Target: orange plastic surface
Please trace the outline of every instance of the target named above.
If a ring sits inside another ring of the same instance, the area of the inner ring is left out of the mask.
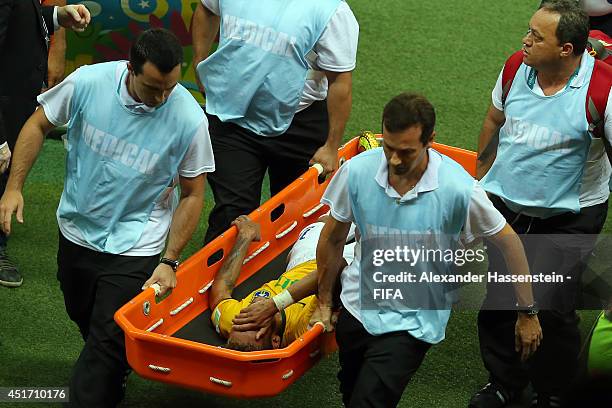
[[[323,334],[320,326],[316,326],[284,349],[249,352],[238,352],[171,336],[208,308],[208,288],[223,261],[208,265],[208,259],[221,249],[226,255],[233,245],[237,230],[233,227],[184,262],[177,271],[178,285],[169,296],[157,303],[152,289],[144,291],[118,310],[115,315],[115,320],[125,333],[126,352],[130,365],[141,377],[207,392],[239,398],[263,397],[277,395],[300,377],[324,355],[335,350],[335,340],[332,334]],[[329,181],[319,184],[317,170],[311,169],[249,215],[252,219],[261,224],[262,236],[260,242],[253,243],[249,249],[251,255],[264,248],[244,265],[238,285],[291,246],[297,239],[299,232],[328,210],[318,203]],[[435,144],[434,148],[458,161],[473,175],[476,167],[475,153],[465,150],[443,145]],[[339,149],[339,158],[342,163],[357,154],[357,137]],[[284,206],[284,211],[278,219],[271,221],[271,212],[279,206]]]
[[[437,143],[433,143],[433,148],[444,155],[448,156],[456,161],[471,175],[475,178],[476,172],[477,161],[476,160],[477,156],[476,152],[475,152],[460,148]]]

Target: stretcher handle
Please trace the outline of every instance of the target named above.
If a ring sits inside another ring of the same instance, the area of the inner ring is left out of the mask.
[[[314,163],[311,167],[316,169],[318,173],[319,177],[324,171],[324,170],[323,166],[319,163]]]
[[[323,334],[326,331],[325,326],[322,322],[318,321],[311,327],[313,328],[317,326],[320,326],[322,329]]]
[[[161,286],[156,282],[149,286],[154,290],[155,296],[159,296],[161,292]]]

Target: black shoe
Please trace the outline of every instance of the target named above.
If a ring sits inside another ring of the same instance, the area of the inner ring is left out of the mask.
[[[518,393],[509,391],[497,383],[488,383],[480,390],[472,396],[468,406],[470,408],[501,408],[506,406],[517,397]]]
[[[559,396],[544,394],[540,393],[540,394],[534,392],[532,400],[531,408],[559,408],[563,406],[562,401]]]
[[[16,265],[9,259],[4,251],[0,250],[0,285],[10,287],[17,287],[21,286],[23,282],[23,278],[19,272]]]

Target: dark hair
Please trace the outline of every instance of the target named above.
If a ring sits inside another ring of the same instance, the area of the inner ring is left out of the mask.
[[[577,56],[583,53],[587,45],[589,30],[589,17],[576,0],[544,0],[538,8],[561,15],[559,21],[556,31],[556,36],[560,44],[571,43],[573,46],[573,54]]]
[[[232,343],[228,342],[225,346],[224,348],[225,348],[237,351],[245,352],[260,351],[273,348],[271,346],[266,348],[264,345],[260,345],[237,343]]]
[[[243,343],[233,342],[229,337],[225,347],[226,348],[245,352],[265,350],[273,349],[272,336],[277,332],[278,328],[275,319],[272,319],[270,330],[266,331],[263,338],[263,342],[259,344]]]
[[[227,344],[226,342],[225,348],[234,350],[239,351],[248,352],[255,351],[268,350],[273,348],[272,343],[272,338],[271,334],[265,339],[263,344],[241,343],[233,342],[228,339]]]
[[[422,95],[413,93],[403,93],[396,96],[387,103],[383,110],[382,121],[384,127],[387,131],[392,132],[403,131],[415,125],[422,125],[422,130],[420,140],[423,145],[427,144],[433,132],[435,123],[435,110],[431,103]]]
[[[153,28],[144,31],[140,34],[136,41],[132,44],[129,55],[130,62],[136,75],[142,73],[142,67],[148,61],[155,65],[159,71],[166,74],[170,72],[179,64],[183,62],[183,54],[182,47],[177,37],[171,32],[162,28]]]

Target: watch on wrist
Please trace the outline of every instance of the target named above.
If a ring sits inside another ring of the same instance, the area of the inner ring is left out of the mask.
[[[162,259],[161,257],[160,263],[162,263],[168,265],[176,272],[179,266],[179,262],[178,260],[174,260],[167,258],[163,257]]]
[[[539,312],[538,305],[537,307],[537,302],[534,301],[531,305],[525,306],[520,306],[517,302],[516,306],[518,312],[529,316],[534,316],[538,314]]]

